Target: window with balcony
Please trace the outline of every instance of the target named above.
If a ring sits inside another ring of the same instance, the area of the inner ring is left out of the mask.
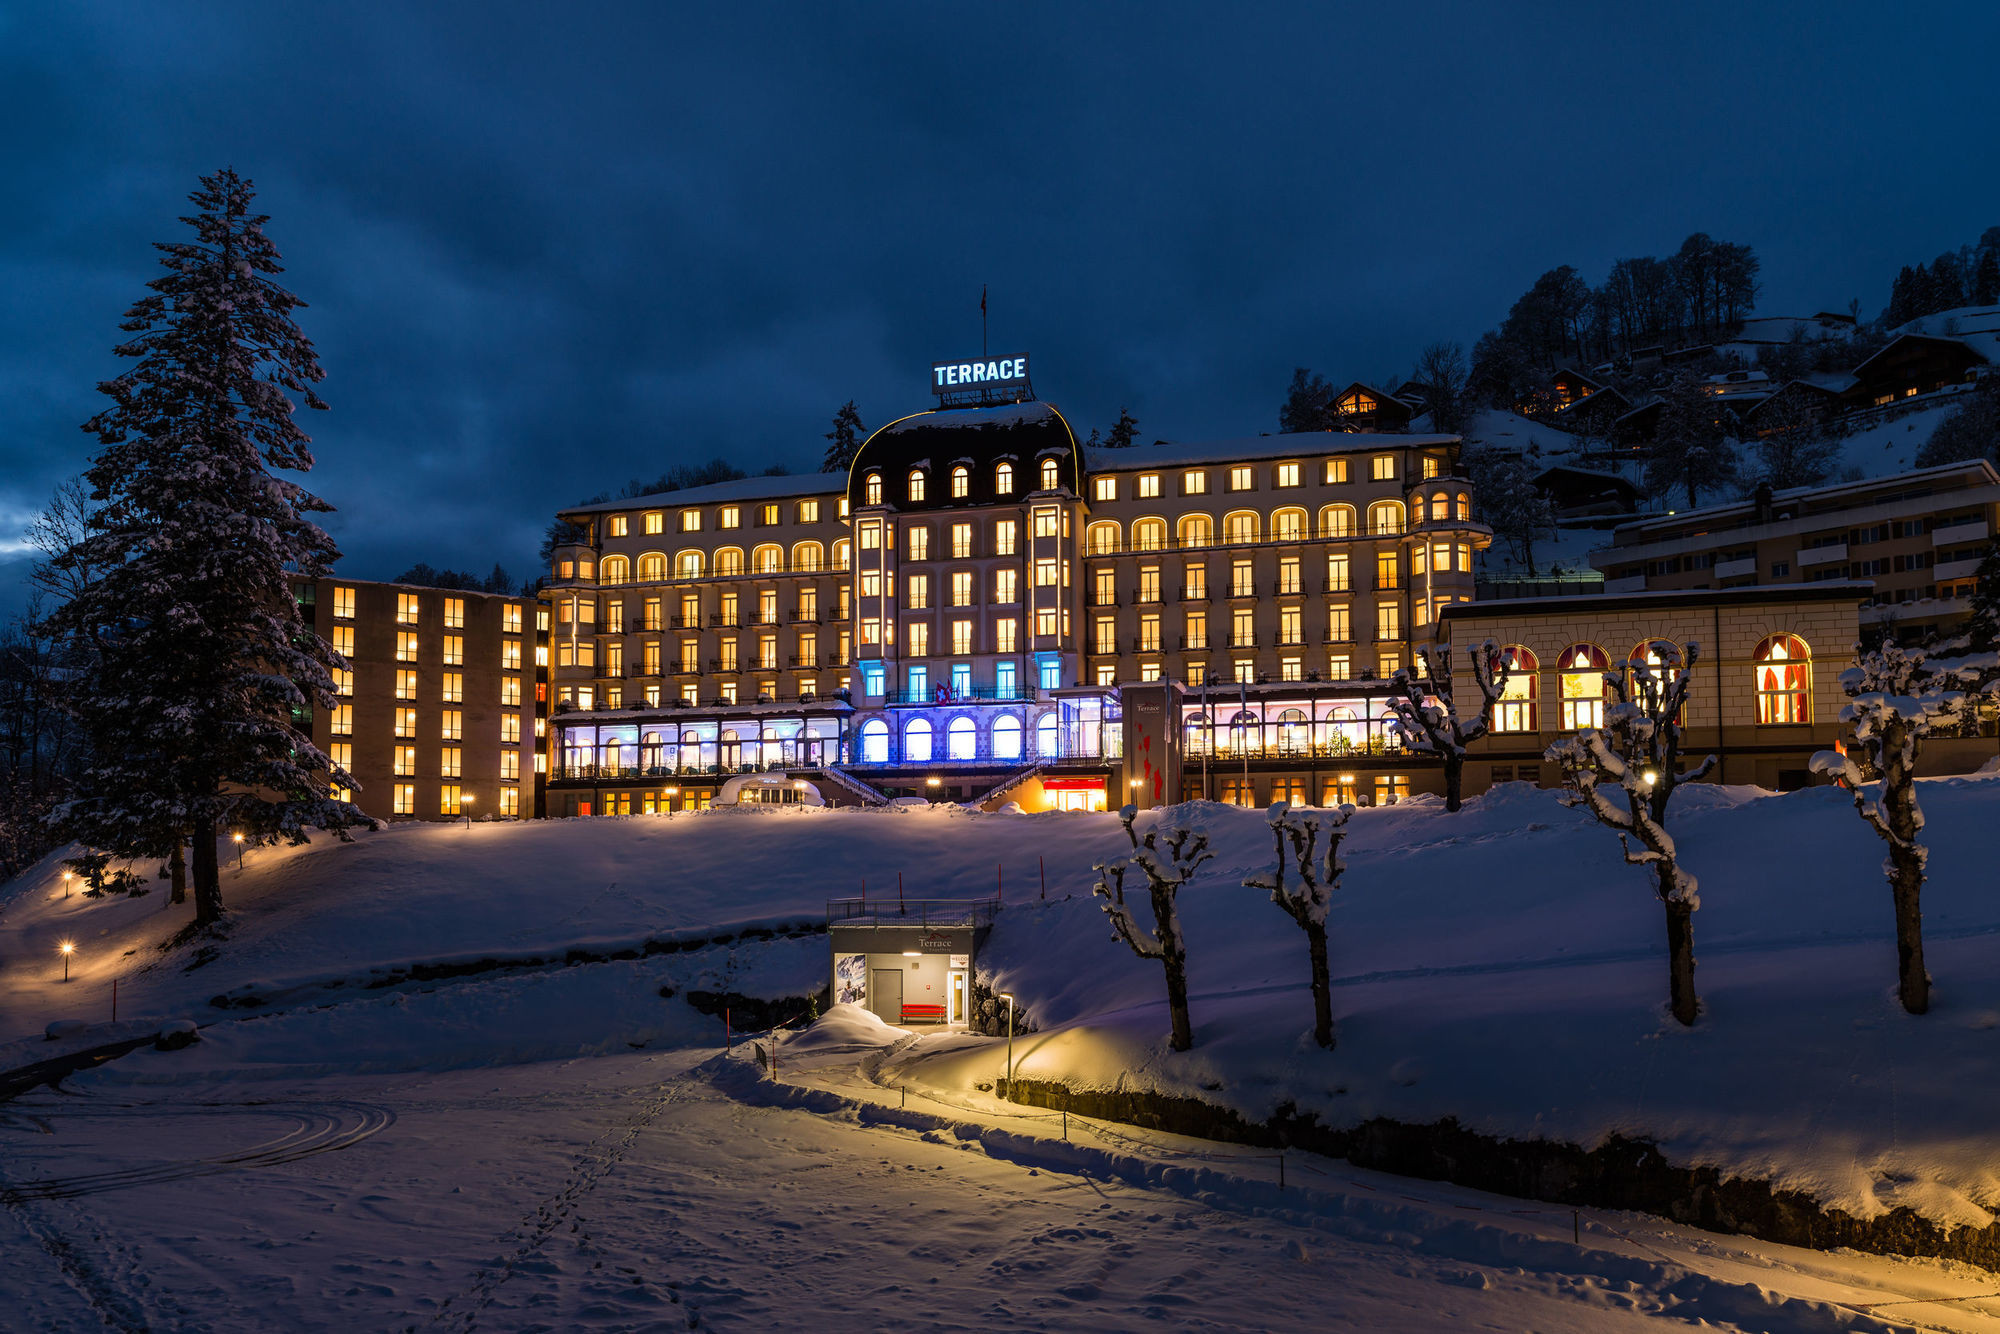
[[[908,609],[919,610],[926,609],[930,606],[929,595],[930,576],[926,574],[910,574],[905,577],[905,605]],[[871,596],[872,571],[870,574],[864,574],[862,582],[864,596]]]
[[[1401,606],[1395,603],[1383,603],[1378,605],[1377,632],[1377,640],[1382,642],[1397,641],[1402,638]]]
[[[1400,574],[1400,560],[1398,551],[1378,551],[1376,558],[1376,588],[1380,590],[1395,590],[1402,586]]]
[[[1255,597],[1254,564],[1248,560],[1239,560],[1232,563],[1230,597],[1235,598]]]
[[[970,558],[973,554],[973,526],[969,523],[954,523],[951,529],[952,556],[956,559]]]
[[[995,651],[1001,653],[1010,653],[1018,651],[1017,639],[1018,629],[1018,619],[1011,617],[1002,617],[994,621],[995,637]],[[1011,672],[1011,664],[1002,664],[1006,666]]]
[[[1207,636],[1207,620],[1205,611],[1190,611],[1185,613],[1184,648],[1191,650],[1204,650],[1208,647]]]
[[[951,652],[955,655],[964,656],[974,652],[973,641],[973,622],[965,619],[956,619],[951,622]]]
[[[971,571],[956,571],[951,574],[951,607],[964,607],[973,605],[973,582],[974,576]]]

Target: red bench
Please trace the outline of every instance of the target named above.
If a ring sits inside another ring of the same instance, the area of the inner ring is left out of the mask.
[[[902,1007],[902,1022],[918,1021],[943,1023],[947,1020],[946,1006],[939,1004],[922,1004],[904,1003]]]

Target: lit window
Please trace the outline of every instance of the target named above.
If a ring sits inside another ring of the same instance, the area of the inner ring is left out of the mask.
[[[1275,486],[1279,488],[1295,488],[1300,486],[1300,466],[1295,462],[1277,464],[1275,472]]]
[[[863,525],[860,534],[860,547],[864,550],[875,550],[880,548],[882,539],[882,528],[880,524],[871,522]]]
[[[1385,642],[1396,641],[1402,639],[1401,612],[1400,604],[1390,603],[1378,604],[1377,640]]]
[[[518,787],[508,786],[502,786],[499,795],[499,806],[500,814],[507,816],[518,816],[520,808],[520,793]]]
[[[648,512],[643,515],[643,532],[648,535],[658,535],[664,533],[664,512]]]
[[[1794,635],[1781,634],[1768,637],[1759,645],[1754,657],[1758,723],[1764,725],[1803,724],[1812,722],[1810,653],[1804,641]]]
[[[503,750],[501,754],[500,775],[501,779],[507,781],[514,781],[519,779],[520,758],[519,752],[514,750]]]
[[[1035,581],[1037,587],[1054,587],[1058,585],[1058,562],[1053,559],[1045,559],[1035,562]]]
[[[864,504],[873,506],[881,504],[883,495],[882,480],[879,474],[869,474],[864,480]]]
[[[953,498],[965,498],[969,493],[969,470],[963,465],[953,467],[951,478],[951,494]]]
[[[1348,459],[1329,459],[1325,461],[1323,483],[1331,485],[1345,484],[1349,481]]]
[[[760,516],[760,525],[766,527],[777,526],[779,522],[779,506],[775,504],[767,504],[761,507]]]
[[[354,654],[354,628],[350,626],[334,626],[332,630],[331,646],[336,653],[343,657],[351,659]]]
[[[328,752],[330,762],[334,768],[345,771],[351,769],[353,761],[353,746],[351,742],[335,742],[330,745]]]
[[[1100,477],[1093,480],[1093,497],[1095,501],[1102,502],[1115,501],[1117,497],[1117,485],[1115,477]]]
[[[348,735],[353,733],[353,704],[341,703],[335,706],[330,715],[330,732],[339,735]]]
[[[683,532],[695,532],[701,530],[701,511],[693,509],[680,511],[679,516],[679,530]]]
[[[465,624],[465,601],[461,598],[446,598],[444,604],[444,624],[447,629],[463,629]]]
[[[905,606],[910,609],[926,609],[929,605],[929,576],[922,574],[912,574],[905,577]],[[869,595],[868,590],[872,585],[872,572],[863,575],[863,585],[864,595]]]
[[[462,750],[456,746],[446,746],[441,748],[440,758],[441,776],[447,778],[461,778]]]
[[[502,614],[502,632],[518,634],[522,631],[522,608],[520,604],[510,604],[503,605]]]
[[[1190,470],[1183,473],[1182,478],[1182,495],[1194,495],[1207,494],[1207,473],[1203,470]]]
[[[1007,617],[995,620],[995,651],[1001,653],[1011,653],[1016,651],[1018,622],[1015,618]]]
[[[926,497],[926,478],[924,472],[920,469],[914,469],[909,472],[907,480],[907,499],[911,502],[923,502]]]
[[[952,558],[962,559],[969,558],[972,554],[972,525],[968,523],[960,523],[952,525]]]
[[[415,662],[418,656],[418,638],[416,632],[406,631],[398,631],[397,636],[396,661]]]
[[[521,701],[521,677],[511,675],[502,677],[501,690],[501,703],[506,706],[518,706]]]
[[[441,722],[441,739],[447,741],[457,741],[462,740],[463,715],[461,710],[447,709],[442,711]],[[579,692],[579,703],[588,698],[589,692],[587,687]],[[411,735],[416,735],[413,722]]]
[[[520,715],[513,713],[502,714],[501,740],[504,745],[518,744],[521,738]]]
[[[440,814],[447,816],[459,816],[462,812],[461,787],[457,784],[442,784],[440,788]]]
[[[459,672],[444,672],[442,676],[442,701],[449,703],[463,702],[463,674]]]
[[[996,465],[995,472],[995,490],[998,495],[1012,495],[1014,490],[1014,469],[1010,463],[1003,462]]]
[[[819,502],[815,500],[798,501],[796,522],[800,524],[813,524],[819,522]]]
[[[736,506],[724,506],[720,508],[718,527],[722,529],[736,529],[740,527],[741,516],[740,507]]]
[[[419,598],[417,594],[397,593],[397,621],[403,624],[417,624],[419,615]]]
[[[1229,490],[1234,491],[1246,491],[1252,489],[1254,484],[1254,474],[1253,469],[1247,466],[1231,467],[1229,474]]]
[[[1383,454],[1371,456],[1371,479],[1377,481],[1396,480],[1395,456]]]
[[[995,523],[994,530],[995,549],[993,554],[997,556],[1012,556],[1016,554],[1018,535],[1018,523],[1013,520],[1000,520]]]
[[[628,517],[624,515],[611,515],[608,520],[608,535],[612,537],[624,537],[628,535],[629,529]]]
[[[464,661],[463,637],[458,635],[445,635],[443,643],[443,663],[448,666],[462,666]]]
[[[397,669],[395,675],[394,698],[401,700],[416,700],[418,691],[418,673],[413,669]]]
[[[502,645],[502,668],[508,670],[518,670],[521,665],[521,641],[513,639],[504,639]]]
[[[1538,699],[1538,661],[1530,650],[1520,645],[1510,645],[1501,651],[1502,661],[1509,671],[1495,707],[1492,726],[1495,733],[1532,733],[1538,729],[1537,707]]]
[[[393,785],[393,800],[392,813],[402,815],[414,814],[415,807],[415,789],[413,784],[399,783]]]
[[[417,733],[417,710],[411,707],[399,707],[394,710],[394,735],[398,737],[415,737]]]
[[[1442,474],[1442,461],[1436,456],[1427,454],[1422,457],[1421,464],[1421,478],[1426,479],[1436,478]]]
[[[1040,467],[1041,489],[1046,490],[1054,490],[1060,486],[1060,472],[1057,460],[1051,458],[1042,460]]]
[[[334,595],[334,605],[333,614],[336,618],[353,619],[355,615],[355,590],[351,587],[336,586],[333,591]]]
[[[1156,473],[1140,474],[1137,478],[1137,495],[1141,498],[1157,498],[1160,494],[1160,475]]]
[[[916,524],[906,525],[906,538],[909,561],[921,561],[929,559],[929,530],[927,526]]]
[[[1035,634],[1039,637],[1054,637],[1058,632],[1057,612],[1052,609],[1040,609],[1035,612],[1036,622]],[[1060,679],[1055,683],[1060,686]],[[1058,679],[1060,675],[1059,669],[1057,673]]]
[[[908,624],[906,651],[910,657],[928,657],[929,647],[928,643],[930,624],[924,621],[917,621]]]
[[[1560,728],[1567,731],[1602,727],[1608,661],[1602,650],[1591,644],[1577,644],[1564,649],[1558,659],[1560,694]]]
[[[353,672],[348,669],[336,667],[331,670],[333,690],[336,695],[353,695]]]
[[[1058,511],[1053,508],[1039,508],[1034,511],[1033,521],[1034,525],[1033,534],[1037,539],[1058,536]]]

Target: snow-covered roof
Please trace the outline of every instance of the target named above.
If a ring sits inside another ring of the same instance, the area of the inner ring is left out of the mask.
[[[1826,486],[1789,488],[1773,491],[1773,503],[1802,499],[1820,500],[1880,490],[1892,483],[1913,485],[1966,473],[1970,470],[1984,470],[1987,484],[2000,484],[2000,472],[1989,461],[1976,459],[1956,462],[1901,473]],[[1712,520],[1730,515],[1755,513],[1755,503],[1752,499],[1682,511],[1621,524],[1615,531],[1615,537],[1642,533],[1652,529],[1684,526],[1690,522]]]
[[[1091,471],[1119,471],[1254,459],[1307,457],[1458,444],[1460,437],[1453,435],[1422,435],[1387,433],[1347,433],[1322,431],[1285,433],[1189,442],[1161,441],[1154,444],[1111,450],[1096,448],[1086,450],[1086,462]]]
[[[563,508],[557,512],[563,515],[597,513],[721,502],[838,496],[846,488],[846,473],[822,473],[816,474],[750,477],[696,487]]]
[[[1440,620],[1451,620],[1488,614],[1507,615],[1548,613],[1581,610],[1612,610],[1687,601],[1755,602],[1862,599],[1872,593],[1875,584],[1868,580],[1831,580],[1818,582],[1758,585],[1723,589],[1704,588],[1669,590],[1645,590],[1626,593],[1586,593],[1567,596],[1496,599],[1452,604],[1439,609]]]

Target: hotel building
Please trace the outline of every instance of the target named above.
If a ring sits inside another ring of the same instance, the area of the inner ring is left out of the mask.
[[[342,794],[379,819],[521,818],[542,814],[539,738],[547,731],[546,686],[538,684],[537,658],[546,652],[536,619],[544,612],[533,598],[326,577],[295,588],[306,622],[350,664],[334,673],[336,704],[330,711],[314,711],[312,741],[358,783],[358,790]]]
[[[904,794],[1040,808],[1166,803],[1189,796],[1389,799],[1434,785],[1427,762],[1403,753],[1386,726],[1386,677],[1409,662],[1412,639],[1429,640],[1444,608],[1473,598],[1473,554],[1491,540],[1459,468],[1456,437],[1322,432],[1086,451],[1057,407],[1033,399],[1020,383],[940,390],[941,408],[892,422],[865,441],[847,475],[757,478],[560,511],[577,538],[557,551],[546,592],[550,624],[549,815],[681,809],[709,804],[731,775],[764,774],[769,781],[731,787],[755,799],[873,802]]]

